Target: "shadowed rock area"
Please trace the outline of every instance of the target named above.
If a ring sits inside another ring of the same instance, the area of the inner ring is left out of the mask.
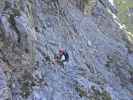
[[[122,25],[119,19],[116,15],[118,12],[116,5],[112,4],[111,0],[0,0],[0,75],[0,100],[133,100],[133,34],[125,29]],[[70,58],[68,62],[64,65],[57,63],[52,63],[55,55],[60,48],[65,48],[68,53]]]

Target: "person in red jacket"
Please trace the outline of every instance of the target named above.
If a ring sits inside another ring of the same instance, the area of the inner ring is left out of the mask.
[[[55,62],[58,63],[63,64],[63,65],[67,62],[69,61],[69,56],[67,51],[63,48],[61,48],[60,50],[59,48],[59,53],[54,56],[54,64]]]

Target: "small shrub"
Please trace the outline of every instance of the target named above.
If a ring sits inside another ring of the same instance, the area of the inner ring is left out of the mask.
[[[79,94],[80,97],[84,97],[83,96],[87,97],[87,95],[86,91],[81,88],[82,87],[76,86],[75,89]]]
[[[21,87],[21,93],[22,97],[26,98],[30,95],[31,91],[30,85],[28,81],[27,81],[23,82],[23,83]]]
[[[103,90],[102,92],[96,89],[95,86],[92,86],[93,94],[91,97],[93,100],[112,100],[111,96],[110,95],[107,91]]]
[[[99,96],[101,96],[102,100],[112,100],[111,96],[110,95],[110,94],[105,91],[102,92],[102,94],[101,92]]]
[[[21,16],[20,10],[16,8],[12,8],[12,12],[14,16]]]
[[[2,48],[4,44],[2,44],[4,43],[0,41],[0,48]]]
[[[20,80],[21,86],[20,90],[21,88],[21,94],[23,98],[26,98],[31,94],[32,90],[32,86],[34,82],[34,80],[30,72],[26,71],[25,71],[23,76],[22,74],[22,79]]]

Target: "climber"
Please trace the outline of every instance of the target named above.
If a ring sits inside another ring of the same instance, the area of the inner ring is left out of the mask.
[[[65,65],[69,60],[69,56],[66,50],[62,48],[60,50],[59,48],[59,53],[54,56],[54,63],[59,63]]]

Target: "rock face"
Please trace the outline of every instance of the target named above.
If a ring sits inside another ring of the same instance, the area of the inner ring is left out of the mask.
[[[0,100],[133,100],[133,66],[132,59],[133,61],[132,46],[132,34],[123,29],[121,24],[119,20],[116,15],[117,11],[116,7],[110,3],[110,0],[25,0],[1,0],[0,3],[0,74],[1,72],[0,81]],[[59,48],[64,48],[68,51],[70,58],[69,62],[63,66],[59,64],[53,64],[52,61],[56,53],[58,53]]]

